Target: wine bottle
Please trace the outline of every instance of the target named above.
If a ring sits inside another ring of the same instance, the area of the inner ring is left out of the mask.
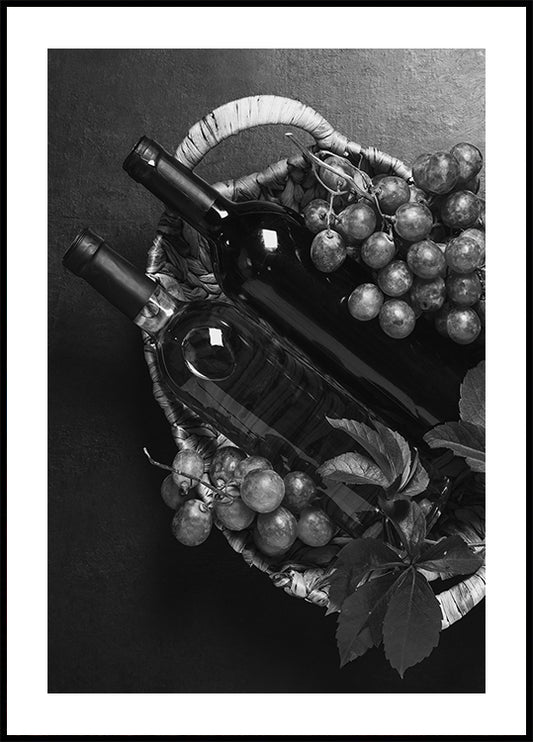
[[[70,271],[84,279],[145,332],[154,349],[161,386],[167,396],[173,396],[249,454],[263,455],[272,460],[280,473],[296,470],[306,471],[316,480],[316,469],[327,459],[355,448],[355,443],[347,434],[330,426],[326,418],[348,418],[370,423],[373,417],[372,412],[333,381],[322,375],[264,329],[228,302],[212,301],[182,302],[172,296],[154,279],[138,271],[95,233],[86,229],[79,233],[65,254],[62,262]],[[372,488],[353,489],[343,484],[332,482],[321,487],[325,495],[325,510],[350,534],[356,536],[376,517],[375,494]]]
[[[457,419],[460,384],[467,370],[482,358],[481,346],[458,346],[441,336],[423,320],[418,322],[414,332],[403,340],[391,339],[377,325],[377,321],[359,322],[351,317],[347,308],[347,298],[356,285],[374,280],[369,269],[349,258],[335,273],[326,275],[315,269],[310,258],[310,244],[313,237],[296,212],[275,203],[258,201],[238,203],[230,201],[150,139],[142,137],[122,165],[127,173],[145,186],[171,210],[180,216],[210,241],[214,271],[224,293],[242,307],[263,317],[283,336],[301,348],[329,375],[338,380],[357,399],[362,400],[390,426],[420,445],[423,434],[440,421]]]

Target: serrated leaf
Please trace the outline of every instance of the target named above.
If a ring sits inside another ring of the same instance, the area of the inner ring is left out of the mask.
[[[398,499],[391,503],[384,504],[384,508],[394,527],[400,537],[402,543],[407,552],[412,559],[416,559],[424,542],[426,535],[426,519],[422,508],[414,500]]]
[[[467,575],[476,572],[483,564],[483,558],[472,550],[460,536],[451,536],[441,540],[436,544],[423,551],[416,566],[431,572],[446,573],[452,575]]]
[[[459,407],[461,420],[485,428],[485,361],[481,361],[476,367],[468,371],[461,386]]]
[[[426,491],[429,485],[430,479],[425,469],[419,461],[413,475],[403,490],[401,490],[401,494],[406,496],[413,497]]]
[[[373,420],[373,424],[377,432],[383,441],[386,449],[391,466],[392,472],[392,480],[403,477],[406,471],[410,471],[411,458],[411,454],[409,446],[406,440],[398,433],[392,430],[376,420]]]
[[[353,570],[347,564],[338,563],[334,570],[327,580],[329,586],[328,595],[328,606],[326,611],[326,615],[340,611],[342,604],[347,597],[356,587],[359,580],[355,581],[353,578]]]
[[[381,470],[375,463],[365,456],[353,452],[349,452],[333,458],[327,461],[318,468],[317,473],[323,478],[341,482],[348,484],[371,484],[383,487],[387,485],[387,479]]]
[[[338,621],[338,626],[336,634],[338,648],[341,662],[341,666],[363,654],[369,647],[377,645],[381,642],[383,621],[389,600],[399,575],[389,574],[370,581],[360,587],[344,601]]]
[[[378,433],[367,425],[353,420],[345,419],[334,419],[326,417],[329,424],[333,427],[344,431],[363,448],[376,463],[388,480],[394,478],[385,443]]]
[[[485,432],[483,428],[468,422],[450,422],[434,427],[423,437],[431,448],[449,448],[455,455],[466,458],[468,464],[471,468],[476,467],[475,471],[485,471]]]
[[[485,458],[483,455],[483,459],[480,458],[476,459],[468,457],[465,460],[470,469],[475,472],[481,473],[485,473],[486,469],[485,468]]]
[[[385,654],[392,667],[396,669],[403,679],[405,671],[429,655],[438,644],[442,617],[440,606],[431,588],[424,577],[413,568],[409,568],[399,579],[389,601],[383,623],[383,639]]]
[[[327,613],[338,611],[347,597],[354,592],[362,578],[373,570],[384,568],[385,565],[404,566],[397,553],[381,540],[369,538],[359,538],[352,541],[341,549],[338,554],[334,570],[328,581],[329,585],[329,605]]]
[[[338,554],[338,560],[344,564],[351,565],[357,570],[363,572],[375,567],[392,562],[399,562],[399,558],[396,552],[387,544],[379,539],[369,538],[359,538],[353,540],[341,549]]]

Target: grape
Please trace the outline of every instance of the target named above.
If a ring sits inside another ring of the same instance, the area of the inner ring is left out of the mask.
[[[447,244],[445,256],[446,262],[449,268],[458,273],[470,273],[482,265],[482,250],[479,242],[467,235],[463,232],[456,238]]]
[[[176,511],[185,502],[187,498],[181,486],[174,481],[173,474],[169,474],[163,481],[161,488],[161,495],[163,500],[167,506]]]
[[[412,272],[420,278],[429,279],[434,278],[440,274],[445,267],[445,257],[438,245],[431,240],[428,239],[412,244],[409,248],[407,255],[407,263]]]
[[[282,504],[293,513],[298,513],[310,504],[316,495],[316,487],[313,481],[309,475],[300,471],[291,471],[284,478],[285,493]]]
[[[245,476],[251,471],[256,470],[263,470],[268,469],[272,470],[272,463],[265,458],[260,456],[249,456],[238,463],[235,469],[234,474],[233,481],[240,485]]]
[[[256,512],[265,513],[275,510],[280,504],[284,497],[285,489],[283,480],[277,473],[272,470],[253,470],[246,475],[243,480],[241,486],[241,495],[242,499],[246,505]]]
[[[246,456],[244,452],[237,448],[232,446],[225,446],[218,449],[211,463],[209,470],[209,475],[212,482],[216,487],[221,487],[233,480],[236,467]]]
[[[377,220],[376,214],[373,208],[365,202],[360,201],[345,208],[338,216],[336,227],[349,244],[350,242],[364,240],[372,234],[376,228]]]
[[[265,555],[271,557],[281,557],[287,552],[290,547],[286,548],[280,548],[272,545],[265,541],[259,533],[256,526],[253,531],[253,539],[258,549]]]
[[[338,175],[325,168],[319,168],[319,175],[324,184],[334,191],[344,191],[349,190],[351,186],[349,182],[340,175]],[[324,159],[324,163],[337,169],[352,177],[357,173],[355,169],[346,159],[336,156],[329,156]]]
[[[421,189],[414,185],[409,185],[410,193],[410,202],[419,203],[426,205],[428,201],[428,197],[426,193]]]
[[[335,532],[335,527],[329,516],[322,510],[318,508],[306,508],[300,515],[297,525],[297,536],[303,543],[309,546],[316,547],[324,546],[330,542]]]
[[[174,516],[172,521],[171,528],[173,534],[178,541],[187,546],[197,546],[204,542],[208,537],[211,531],[212,525],[212,513],[204,502],[200,500],[193,499],[184,503]]]
[[[279,507],[272,512],[262,513],[257,518],[257,532],[265,544],[278,549],[287,549],[295,542],[297,535],[297,522],[295,516],[287,509],[283,507]]]
[[[483,199],[479,199],[480,208],[480,212],[478,220],[475,226],[481,228],[481,229],[485,229],[486,224],[485,209],[485,200]]]
[[[471,308],[454,308],[449,310],[446,323],[448,336],[455,342],[462,345],[469,344],[476,340],[481,331],[481,322],[476,312]]]
[[[215,513],[221,524],[230,530],[237,531],[241,531],[249,527],[253,521],[256,514],[242,500],[238,495],[239,493],[238,489],[231,486],[227,488],[226,494],[232,496],[232,500],[228,502],[222,501],[217,501],[214,507]]]
[[[451,273],[446,280],[446,288],[449,299],[456,304],[462,307],[474,305],[480,298],[482,291],[481,283],[476,273],[465,274]]]
[[[395,297],[400,296],[409,290],[413,282],[413,276],[407,264],[401,260],[394,260],[379,271],[377,280],[380,288],[386,295]]]
[[[428,207],[423,204],[415,203],[410,202],[399,207],[394,218],[394,227],[399,236],[410,242],[417,242],[424,239],[431,231],[433,224],[433,217],[431,212]]]
[[[318,270],[325,273],[330,273],[336,270],[344,261],[347,255],[346,245],[342,236],[338,232],[328,229],[317,234],[313,240],[311,246],[310,256],[313,263]]]
[[[405,180],[397,176],[386,176],[380,180],[374,191],[379,203],[381,209],[383,213],[390,215],[394,214],[398,207],[404,203],[407,203],[410,199],[411,193],[408,185]]]
[[[396,299],[385,301],[379,315],[379,322],[382,329],[389,337],[396,339],[401,339],[406,337],[413,331],[416,322],[415,311],[405,301]]]
[[[444,279],[440,276],[427,280],[418,278],[415,279],[410,294],[411,299],[414,305],[424,311],[435,311],[441,308],[444,303],[446,296],[446,287]]]
[[[327,219],[329,211],[329,205],[327,201],[320,199],[315,199],[306,205],[302,212],[302,215],[304,219],[305,225],[311,232],[318,233],[327,228],[328,224]],[[331,218],[335,218],[333,214]]]
[[[463,183],[460,183],[460,189],[470,191],[475,194],[479,192],[481,182],[479,177],[475,177]]]
[[[431,230],[429,234],[429,239],[437,244],[443,243],[448,238],[449,234],[449,230],[443,225],[439,223],[434,226]]]
[[[480,150],[476,147],[468,143],[460,143],[453,146],[450,152],[457,162],[459,169],[459,181],[464,183],[477,175],[482,168],[483,162],[483,158]]]
[[[347,303],[348,309],[352,317],[361,321],[367,321],[375,318],[379,314],[384,298],[382,293],[377,286],[371,283],[366,283],[360,285],[354,289],[348,298]]]
[[[481,261],[480,265],[484,265],[485,261],[485,237],[484,232],[478,229],[474,228],[470,228],[463,231],[460,236],[465,238],[467,237],[475,240],[479,244],[481,251]]]
[[[176,454],[172,464],[172,477],[175,484],[185,492],[198,483],[194,480],[199,480],[204,472],[205,465],[201,455],[192,449],[183,449]]]
[[[481,209],[479,200],[476,195],[469,191],[462,190],[451,194],[446,199],[441,209],[441,218],[443,223],[447,226],[456,229],[464,229],[471,226],[478,220]]]
[[[412,170],[414,183],[420,188],[426,191],[436,194],[444,194],[450,192],[459,178],[460,170],[458,162],[450,153],[438,152],[434,154],[423,154],[415,160]]]
[[[478,303],[474,305],[474,309],[478,315],[480,319],[482,326],[485,326],[485,299],[480,299]]]
[[[361,259],[365,264],[374,269],[379,269],[385,266],[391,261],[394,256],[396,249],[394,242],[388,234],[379,230],[370,235],[361,246]]]

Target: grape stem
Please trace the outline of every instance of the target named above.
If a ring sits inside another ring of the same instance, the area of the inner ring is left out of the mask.
[[[190,479],[192,484],[193,481],[204,486],[215,494],[216,497],[222,501],[231,501],[235,498],[230,495],[225,491],[210,484],[204,480],[200,479],[182,471],[175,469],[171,466],[163,464],[154,460],[149,453],[146,447],[144,447],[143,451],[150,463],[154,466],[169,471],[173,473],[180,474]]]
[[[344,195],[350,192],[350,189],[346,190],[333,190],[323,182],[316,168],[323,168],[337,175],[343,180],[347,181],[358,195],[368,200],[373,201],[373,197],[368,193],[359,187],[352,177],[347,173],[325,163],[318,157],[312,153],[296,138],[292,132],[287,132],[286,136],[290,138],[302,152],[307,159],[311,162],[312,168],[316,178],[319,182],[330,194],[337,195]],[[334,156],[341,157],[325,151],[324,154],[330,154]],[[354,168],[359,172],[363,172],[356,168]]]

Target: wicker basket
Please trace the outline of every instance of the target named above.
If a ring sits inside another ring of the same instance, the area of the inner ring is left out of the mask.
[[[391,173],[408,180],[412,172],[401,161],[372,147],[362,147],[339,133],[317,112],[300,102],[285,98],[265,95],[245,98],[223,105],[194,125],[176,151],[176,159],[193,169],[210,150],[223,140],[244,130],[267,124],[279,124],[298,127],[312,135],[318,149],[325,149],[348,158],[356,164],[368,167],[370,174]],[[147,272],[153,275],[174,295],[191,299],[225,299],[213,275],[208,246],[204,238],[174,215],[166,212],[161,219],[156,237],[148,255]],[[234,201],[271,200],[300,211],[311,199],[324,196],[302,153],[292,157],[277,162],[261,172],[215,184],[215,188]],[[267,573],[277,587],[281,587],[289,594],[322,606],[328,606],[327,579],[330,569],[328,564],[314,567],[296,563],[274,564],[256,550],[248,532],[237,533],[221,529],[234,550],[241,553],[247,563]],[[154,385],[154,394],[169,421],[177,447],[195,447],[209,460],[218,447],[231,443],[176,400],[167,396],[160,384],[152,346],[146,342],[145,355]],[[474,574],[437,595],[442,611],[442,627],[446,628],[462,617],[485,596],[485,567]],[[459,534],[470,544],[484,542],[484,509],[482,504],[468,506],[464,505],[437,522],[439,535]],[[209,491],[200,487],[201,495],[208,499]],[[344,539],[337,539],[340,547]],[[445,576],[431,575],[431,579]]]

